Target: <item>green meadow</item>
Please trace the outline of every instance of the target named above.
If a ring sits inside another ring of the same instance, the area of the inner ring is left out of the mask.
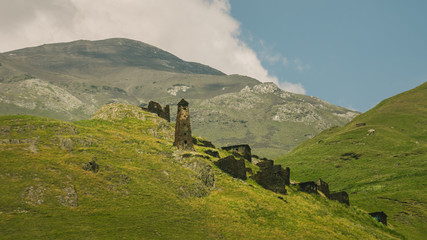
[[[388,215],[388,220],[391,226],[410,239],[424,239],[427,234],[426,184],[427,174],[427,83],[424,84],[414,89],[385,100],[369,111],[360,115],[343,127],[337,127],[326,130],[317,136],[300,145],[290,153],[277,160],[278,163],[291,167],[294,180],[302,181],[322,179],[329,183],[329,188],[335,191],[342,190],[349,192],[350,204],[370,212],[383,211]]]
[[[261,187],[249,177],[246,181],[233,178],[216,167],[213,163],[218,159],[203,153],[208,149],[218,151],[223,158],[230,153],[220,150],[196,146],[194,152],[182,152],[173,147],[174,125],[131,105],[111,104],[99,110],[93,119],[70,123],[47,118],[22,115],[0,116],[0,239],[400,239],[405,238],[391,227],[383,226],[361,209],[328,200],[320,195],[312,195],[296,191],[293,187],[287,187],[288,195],[279,195]],[[191,169],[193,163],[210,168],[215,178],[214,185],[207,185],[198,171]],[[302,179],[307,171],[295,166],[291,168],[292,178]],[[89,171],[83,167],[93,160],[99,165],[99,171]],[[376,184],[362,185],[366,188],[382,185],[382,180],[394,177],[378,176]],[[331,184],[332,188],[343,189],[345,185],[336,184],[325,177]],[[246,161],[246,166],[258,172],[258,167]],[[418,155],[411,155],[403,158],[418,161]],[[351,194],[351,202],[359,202],[364,198],[353,199]],[[401,148],[406,153],[412,144]],[[372,155],[363,152],[362,160]],[[375,137],[379,137],[383,130],[378,129]],[[400,167],[409,168],[403,160]],[[416,190],[405,184],[407,191]],[[363,196],[363,191],[359,190],[358,196]],[[387,191],[389,198],[395,197]],[[330,140],[324,139],[324,145]]]

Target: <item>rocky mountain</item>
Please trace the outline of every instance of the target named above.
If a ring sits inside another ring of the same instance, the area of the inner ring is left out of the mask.
[[[195,151],[182,151],[173,146],[174,124],[132,105],[109,104],[97,111],[91,120],[68,122],[41,117],[22,115],[0,116],[0,225],[1,239],[398,239],[402,237],[391,228],[379,223],[365,212],[315,194],[302,193],[292,186],[286,186],[286,195],[275,193],[262,187],[250,177],[261,171],[259,167],[242,158],[247,180],[237,179],[219,169],[216,164],[220,158],[230,157],[231,153],[210,147],[195,146]]]
[[[316,180],[320,178],[335,186],[333,190],[339,191],[344,190],[350,193],[351,203],[367,211],[384,211],[388,216],[389,222],[400,232],[405,234],[408,239],[425,239],[427,227],[425,220],[427,216],[426,193],[427,161],[427,82],[418,87],[385,100],[369,111],[357,117],[345,126],[328,129],[297,147],[290,153],[279,159],[278,162],[294,169],[294,179],[298,181]]]
[[[269,157],[278,157],[303,141],[312,137],[321,131],[335,125],[343,125],[359,113],[344,108],[332,105],[317,98],[285,92],[272,83],[263,83],[248,77],[236,75],[226,75],[219,71],[201,64],[186,62],[173,55],[155,47],[139,42],[127,39],[108,39],[100,41],[78,41],[67,43],[51,44],[8,52],[0,54],[0,114],[29,114],[54,118],[69,121],[87,119],[102,105],[113,102],[119,102],[137,105],[145,105],[151,100],[164,104],[171,104],[172,119],[176,111],[176,104],[184,97],[190,104],[193,132],[208,139],[221,146],[225,145],[247,143],[251,145],[255,153]]]

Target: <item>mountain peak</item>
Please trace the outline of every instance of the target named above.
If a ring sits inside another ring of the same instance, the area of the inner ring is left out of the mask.
[[[51,44],[46,44],[41,46],[28,48],[7,52],[9,56],[24,56],[28,59],[36,59],[40,67],[51,68],[63,68],[66,59],[74,58],[79,63],[76,67],[81,68],[94,62],[100,62],[111,66],[134,67],[171,72],[184,73],[215,75],[226,75],[220,71],[203,64],[184,61],[176,56],[159,48],[153,46],[139,41],[122,38],[111,38],[111,39],[92,41],[86,40],[79,40],[71,42]],[[67,65],[68,69],[74,65]]]

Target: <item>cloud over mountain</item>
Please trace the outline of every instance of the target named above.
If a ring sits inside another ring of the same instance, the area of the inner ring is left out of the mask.
[[[123,37],[143,41],[168,51],[188,61],[193,61],[203,63],[229,74],[235,73],[249,76],[264,82],[274,82],[279,85],[277,77],[270,75],[262,65],[255,52],[239,39],[240,31],[239,23],[230,14],[230,5],[228,0],[126,0],[119,1],[113,0],[34,0],[30,1],[20,0],[11,1],[5,0],[0,0],[0,43],[0,52],[47,43],[70,41],[78,39],[96,40],[114,37]],[[284,82],[280,84],[286,90],[301,93],[306,93],[301,85]]]

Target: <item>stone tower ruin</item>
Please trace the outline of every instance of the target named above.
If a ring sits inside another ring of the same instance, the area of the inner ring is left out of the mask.
[[[175,136],[174,147],[175,145],[178,149],[187,150],[194,150],[193,145],[193,141],[191,133],[190,116],[189,111],[188,102],[183,99],[182,98],[178,105],[177,115],[176,119]]]

